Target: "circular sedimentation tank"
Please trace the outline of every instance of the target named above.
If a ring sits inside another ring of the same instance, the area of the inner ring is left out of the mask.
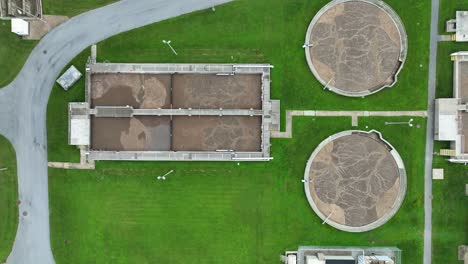
[[[307,62],[312,72],[324,87],[338,94],[353,97],[363,97],[377,92],[386,87],[392,87],[397,81],[397,76],[404,64],[407,52],[407,36],[402,21],[393,9],[382,1],[376,0],[335,0],[323,7],[311,21],[306,35],[305,46]]]
[[[315,212],[324,222],[338,229],[349,232],[365,232],[376,228],[384,224],[397,212],[403,201],[406,191],[406,174],[403,162],[399,154],[388,142],[384,140],[379,132],[375,131],[366,132],[352,130],[339,133],[332,136],[323,141],[314,151],[310,157],[305,170],[304,181],[305,192],[310,205]]]

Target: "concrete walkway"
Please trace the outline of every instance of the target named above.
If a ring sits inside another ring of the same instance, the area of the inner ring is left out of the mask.
[[[406,116],[421,117],[427,117],[427,111],[326,111],[304,110],[299,111],[295,110],[291,110],[286,112],[286,132],[275,131],[271,131],[271,137],[276,138],[292,138],[292,121],[294,116],[326,117],[351,117],[352,122],[352,126],[358,126],[358,117],[369,117],[373,116],[388,117],[402,117]]]
[[[437,72],[436,71],[438,45],[438,41],[440,40],[438,32],[439,14],[439,0],[431,0],[431,21],[430,44],[430,55],[428,83],[428,114],[426,137],[425,169],[424,202],[425,216],[424,241],[423,264],[431,264],[432,260],[432,168],[434,144],[434,116],[435,106],[436,76]]]
[[[438,37],[438,41],[453,42],[454,40],[452,39],[452,35],[439,35]]]
[[[71,19],[48,33],[34,49],[17,77],[12,83],[0,90],[0,133],[10,140],[16,150],[18,171],[19,204],[19,224],[12,252],[8,258],[6,263],[17,264],[52,264],[54,261],[50,245],[48,186],[46,112],[49,95],[56,79],[62,69],[79,53],[91,45],[119,33],[194,11],[209,8],[215,5],[230,2],[230,0],[179,0],[175,1],[165,0],[123,0],[112,4],[86,13]]]
[[[95,168],[95,161],[87,159],[86,151],[85,147],[80,147],[80,163],[59,162],[48,162],[48,167],[52,168],[67,169],[90,170],[94,170]]]

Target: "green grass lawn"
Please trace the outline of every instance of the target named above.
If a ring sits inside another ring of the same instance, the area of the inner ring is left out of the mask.
[[[439,13],[439,34],[448,34],[450,33],[446,33],[446,22],[451,19],[455,19],[456,15],[456,11],[464,11],[468,10],[468,1],[464,0],[440,0]]]
[[[0,171],[0,239],[0,261],[1,263],[5,262],[11,250],[15,236],[18,223],[18,208],[16,203],[18,199],[18,192],[16,168],[16,158],[14,149],[8,140],[1,136],[0,137],[0,169],[4,168],[8,169]]]
[[[402,249],[405,263],[422,263],[423,211],[423,168],[425,124],[425,119],[416,119],[417,123],[423,125],[421,129],[396,126],[385,126],[384,121],[403,119],[362,118],[359,129],[376,128],[396,147],[405,162],[408,176],[408,192],[402,208],[386,225],[373,231],[357,234],[342,232],[321,223],[308,204],[300,180],[303,176],[306,161],[316,146],[331,134],[352,128],[350,118],[311,118],[301,117],[294,120],[294,139],[273,140],[272,153],[276,160],[268,163],[237,163],[113,162],[99,162],[95,171],[70,171],[49,169],[52,237],[54,255],[58,263],[186,263],[188,258],[200,263],[279,263],[279,255],[285,250],[294,249],[301,245],[332,245],[397,246]],[[165,182],[157,182],[154,177],[171,169],[177,171]]]
[[[300,180],[307,158],[320,141],[332,134],[350,128],[350,120],[339,118],[296,118],[294,139],[287,140],[272,140],[272,154],[277,158],[271,163],[187,163],[152,162],[144,163],[100,162],[96,171],[80,171],[50,170],[51,225],[54,253],[58,263],[180,263],[195,259],[197,263],[229,263],[277,263],[279,254],[300,245],[326,245],[397,246],[403,249],[404,263],[422,263],[424,129],[384,126],[383,122],[390,119],[367,118],[361,120],[360,128],[378,128],[399,151],[407,166],[408,180],[408,193],[402,208],[390,222],[377,230],[361,234],[345,233],[323,225],[307,204]],[[427,72],[429,44],[430,1],[387,0],[402,18],[409,36],[408,58],[396,86],[364,99],[351,99],[325,92],[309,71],[302,48],[307,27],[313,16],[327,1],[283,0],[239,0],[226,6],[217,8],[216,12],[204,11],[160,23],[119,35],[99,44],[99,59],[115,62],[266,62],[274,65],[272,91],[273,97],[282,100],[282,109],[321,109],[412,110],[425,109],[427,94]],[[456,213],[464,204],[457,201],[459,193],[449,192],[461,184],[454,178],[434,185],[434,212],[443,212],[434,216],[434,237],[441,237],[440,249],[434,250],[436,263],[444,263],[446,255],[453,254],[453,244],[466,240],[466,232],[457,228],[439,232],[449,221],[441,218],[447,213],[460,226],[466,217],[456,218]],[[67,102],[84,100],[82,81],[68,93],[54,87],[48,111],[49,156],[51,160],[78,160],[78,152],[67,144]],[[11,33],[9,22],[0,22],[0,87],[10,82],[20,69],[36,42],[24,42]],[[0,221],[0,237],[13,239],[16,228],[16,177],[10,175],[8,190],[3,191],[4,184],[0,184],[0,198],[5,194],[10,198],[0,199],[0,209],[5,209],[12,221]],[[71,16],[114,1],[108,0],[90,1],[48,0],[44,3],[44,13]],[[175,168],[176,172],[164,185],[154,181],[154,176]],[[176,57],[161,43],[161,39],[171,39],[180,55]],[[88,50],[74,60],[73,64],[83,70]],[[8,254],[11,244],[4,240],[0,244],[0,259]],[[448,166],[449,174],[463,174],[463,167]],[[436,195],[444,196],[443,201],[452,201],[453,206],[437,202]],[[14,154],[10,146],[4,148],[0,139],[0,166],[3,148]],[[6,173],[16,175],[14,163],[6,163],[13,168]],[[440,16],[454,17],[453,11],[444,15]],[[455,7],[458,1],[447,2]],[[416,119],[424,126],[424,120]]]
[[[279,254],[302,245],[326,245],[397,246],[403,249],[404,263],[422,263],[423,240],[423,180],[425,120],[415,119],[423,128],[385,126],[384,121],[407,121],[401,118],[386,119],[366,118],[360,120],[360,129],[377,128],[399,151],[405,162],[408,175],[408,193],[401,210],[390,222],[374,231],[361,234],[344,233],[322,224],[307,203],[301,181],[306,161],[313,150],[322,140],[334,133],[352,128],[350,118],[294,118],[294,139],[272,141],[272,154],[276,159],[268,163],[237,163],[111,162],[98,162],[96,171],[69,171],[54,169],[49,170],[52,241],[56,263],[185,263],[189,259],[201,263],[279,263]],[[165,62],[270,63],[275,65],[272,77],[272,97],[282,100],[282,109],[377,110],[425,110],[426,100],[430,3],[419,1],[387,1],[402,17],[409,35],[409,55],[396,86],[364,99],[352,99],[325,92],[309,71],[302,46],[308,25],[313,16],[327,1],[239,0],[213,11],[203,11],[149,26],[113,37],[98,44],[98,60],[116,62]],[[67,144],[67,102],[84,100],[84,81],[82,80],[67,93],[54,86],[48,106],[48,139],[49,161],[78,161],[78,151]],[[82,71],[90,51],[86,50],[71,62]],[[166,183],[156,182],[153,177],[174,168],[176,172]],[[180,54],[176,57],[162,43],[162,39],[171,39]]]
[[[33,48],[34,48],[38,41],[27,41],[11,32],[11,25],[10,21],[0,20],[0,88],[2,88],[13,80],[21,69]],[[45,0],[43,3],[43,10],[44,14],[74,16],[83,12],[117,1],[115,0],[83,0],[79,1],[69,0]]]
[[[429,42],[430,2],[420,1],[403,1],[395,0],[387,1],[398,13],[404,22],[409,38],[409,46],[408,57],[398,82],[393,88],[382,91],[365,99],[351,99],[323,90],[323,86],[313,77],[306,63],[304,51],[301,47],[304,42],[306,30],[311,20],[318,10],[329,1],[279,0],[259,0],[255,1],[239,0],[216,9],[215,13],[209,10],[155,24],[110,38],[99,45],[98,59],[114,62],[247,62],[259,62],[270,63],[275,66],[272,75],[272,97],[282,99],[282,109],[393,109],[425,109],[427,94],[427,70]],[[171,39],[180,56],[174,56],[162,42],[163,39]]]
[[[78,1],[74,0],[43,0],[43,13],[47,15],[63,15],[71,17],[90,10],[112,3],[118,0],[82,0]]]
[[[434,168],[443,168],[445,171],[445,179],[441,181],[433,181],[433,263],[457,263],[457,251],[458,245],[468,244],[468,210],[467,206],[468,199],[464,194],[465,189],[465,184],[468,184],[468,168],[464,165],[448,163],[444,157],[435,156],[433,164]],[[438,49],[437,76],[437,88],[436,92],[437,98],[451,98],[453,95],[453,63],[450,58],[450,54],[459,51],[464,51],[468,49],[468,44],[464,43],[445,42],[441,42]],[[442,148],[450,148],[449,143],[443,142],[436,142],[434,151],[437,152]]]
[[[453,63],[450,56],[453,53],[461,51],[468,51],[468,43],[446,42],[439,42],[438,46],[437,69],[436,94],[436,98],[451,98],[453,95],[453,74],[454,76],[453,67]]]
[[[414,0],[404,2],[396,0],[387,1],[401,16],[409,36],[409,48],[407,61],[399,77],[399,81],[394,88],[385,90],[364,100],[347,98],[324,91],[319,83],[312,75],[306,64],[304,52],[301,48],[305,38],[305,32],[312,17],[327,1],[314,1],[294,0],[288,1],[276,0],[272,1],[262,0],[257,1],[239,0],[219,8],[214,14],[210,11],[205,11],[160,23],[114,37],[104,42],[101,46],[100,58],[112,61],[143,62],[264,62],[273,63],[276,67],[273,73],[273,96],[282,99],[284,108],[307,109],[360,109],[364,108],[373,110],[392,109],[411,110],[425,108],[429,38],[430,3]],[[4,70],[0,72],[0,85],[9,83],[15,76],[36,43],[23,41],[9,32],[9,22],[1,22],[0,31],[0,66]],[[44,2],[44,12],[48,14],[60,14],[72,16],[93,8],[112,2],[112,0],[89,1],[49,0]],[[165,38],[171,38],[181,55],[174,57],[160,41]],[[414,16],[415,11],[419,16]]]
[[[27,41],[23,40],[18,36],[12,33],[11,32],[11,26],[10,21],[0,20],[0,89],[11,82],[15,77],[22,67],[27,58],[29,54],[37,43],[36,41]]]
[[[271,63],[275,66],[272,76],[272,97],[281,99],[283,112],[287,109],[365,110],[412,110],[425,109],[427,84],[428,23],[429,4],[414,1],[414,10],[420,10],[420,14],[416,20],[402,3],[397,1],[388,1],[397,10],[405,23],[410,40],[408,59],[396,86],[364,99],[354,99],[336,95],[330,92],[325,92],[310,72],[305,59],[304,51],[300,48],[304,40],[305,32],[312,17],[327,1],[249,1],[239,0],[216,9],[214,14],[210,9],[159,23],[118,35],[98,44],[98,60],[114,62],[244,62]],[[82,80],[68,92],[63,92],[56,84],[50,98],[48,110],[49,154],[50,160],[59,161],[78,161],[78,155],[69,155],[74,148],[63,144],[67,141],[66,128],[58,124],[66,124],[68,101],[84,101],[84,80]],[[89,51],[86,50],[71,62],[83,72]],[[180,56],[174,56],[167,47],[162,43],[162,39],[171,39]],[[242,21],[241,25],[231,21]]]
[[[468,210],[467,208],[468,198],[465,194],[465,185],[468,184],[468,170],[466,166],[462,164],[453,164],[446,161],[445,157],[434,157],[434,168],[443,168],[445,173],[445,180],[433,181],[433,263],[457,263],[458,246],[468,244]],[[450,148],[449,143],[436,142],[435,147],[436,152],[442,148]]]
[[[85,78],[81,78],[70,90],[64,91],[58,84],[54,84],[48,104],[47,119],[48,143],[48,157],[49,161],[59,161],[80,162],[79,151],[75,146],[68,145],[68,102],[83,102],[85,99]],[[85,73],[85,64],[89,55],[89,51],[86,51],[75,58],[70,65],[75,65],[81,72]],[[69,65],[65,68],[68,69]]]

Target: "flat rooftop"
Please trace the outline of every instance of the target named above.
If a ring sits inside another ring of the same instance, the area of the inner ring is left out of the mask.
[[[468,137],[468,52],[461,51],[450,55],[454,64],[453,73],[453,98],[442,98],[436,100],[436,109],[435,136],[435,140],[451,142],[451,148],[447,155],[451,156],[450,161],[455,162],[464,163],[468,162],[468,140],[465,139]]]
[[[90,126],[88,153],[88,158],[94,160],[268,160],[270,156],[270,127],[273,109],[269,94],[271,65],[180,64],[126,64],[90,63],[86,75],[86,93]],[[70,128],[74,136],[86,126]],[[86,139],[75,139],[75,142],[87,142]],[[85,132],[82,137],[88,136]]]
[[[456,40],[461,42],[465,42],[468,41],[468,11],[457,11],[456,14]]]

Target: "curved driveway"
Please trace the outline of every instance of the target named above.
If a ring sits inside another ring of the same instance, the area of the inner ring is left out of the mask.
[[[52,264],[54,261],[50,245],[48,195],[48,185],[46,129],[46,111],[49,96],[55,80],[61,71],[76,55],[89,46],[116,34],[166,19],[232,1],[230,0],[123,0],[114,4],[91,11],[71,19],[47,34],[32,52],[21,71],[12,83],[0,90],[0,133],[11,141],[16,151],[18,168],[18,181],[20,205],[19,210],[19,224],[13,249],[6,263],[27,264],[31,263],[44,264]]]

